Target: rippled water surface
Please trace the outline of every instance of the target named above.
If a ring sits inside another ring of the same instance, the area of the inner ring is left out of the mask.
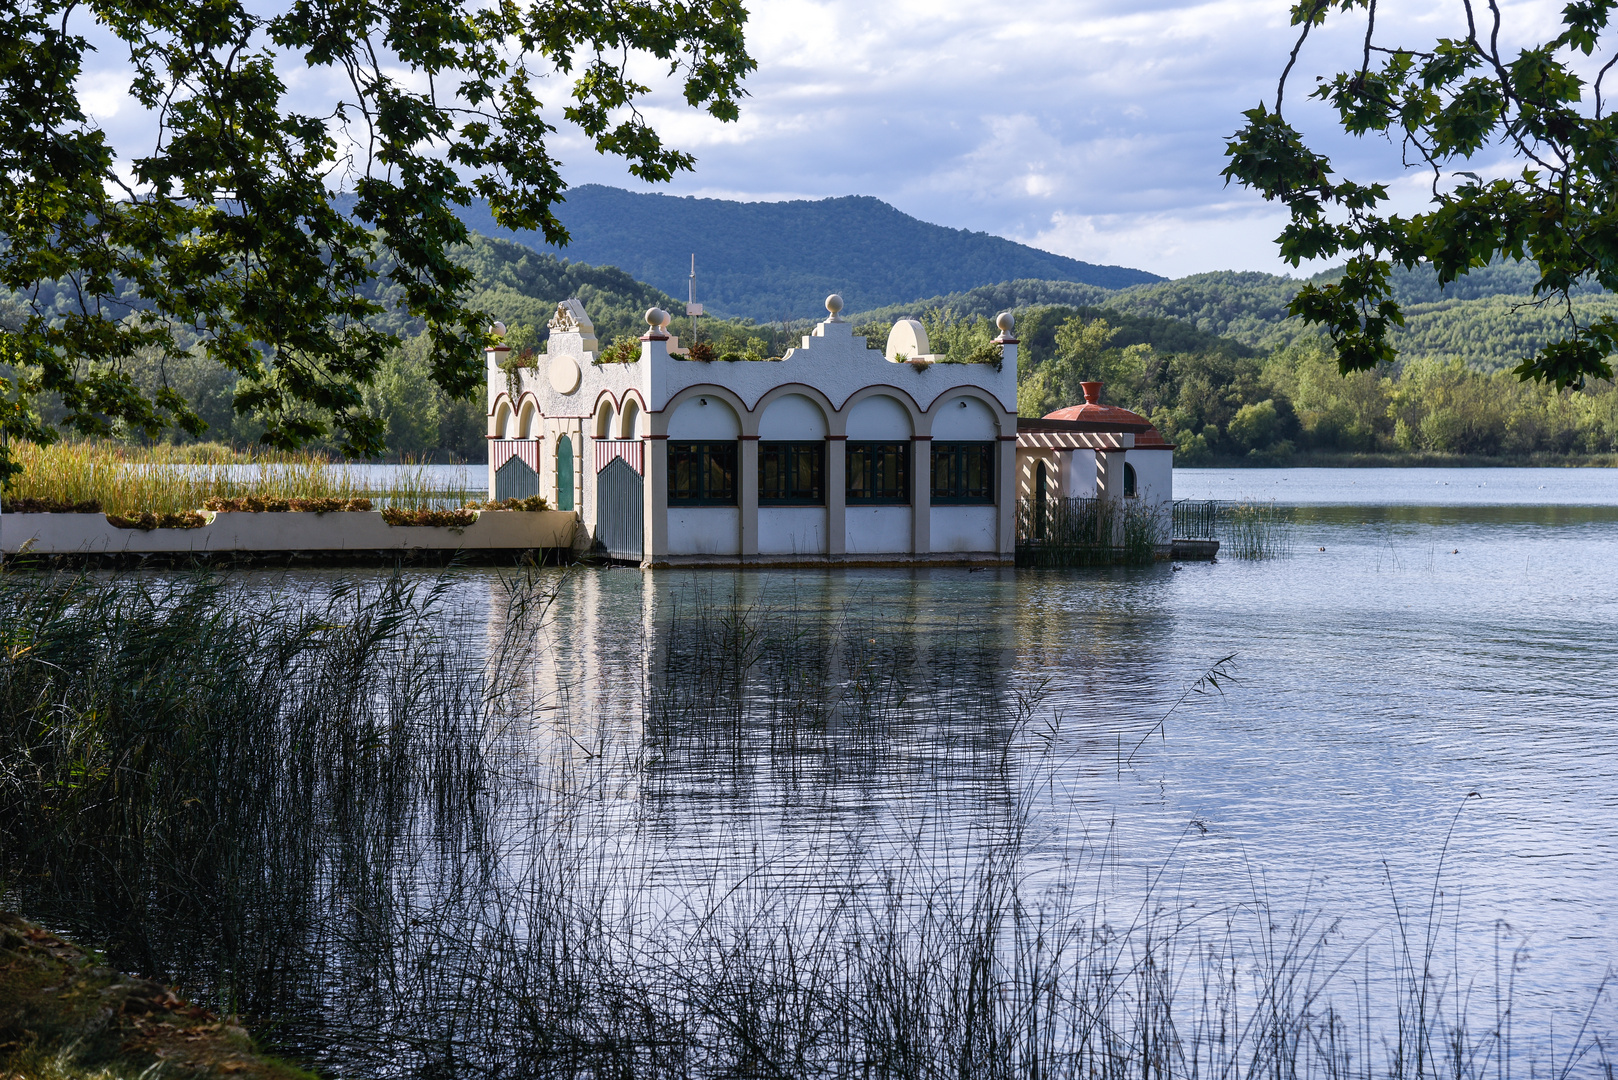
[[[1286,558],[1106,571],[971,571],[697,572],[576,571],[563,586],[550,630],[556,677],[569,699],[632,724],[643,708],[632,687],[682,655],[681,615],[704,605],[752,613],[775,628],[831,626],[845,638],[912,652],[919,703],[931,671],[962,679],[981,690],[918,706],[928,719],[890,733],[900,745],[843,757],[839,773],[787,784],[779,771],[676,746],[657,789],[669,846],[720,853],[739,831],[790,846],[834,828],[885,836],[956,818],[964,824],[1007,790],[991,761],[972,754],[973,737],[1006,728],[1017,694],[1038,693],[1039,705],[1017,737],[1024,783],[1038,791],[1033,834],[1054,862],[1081,849],[1108,853],[1093,876],[1097,894],[1126,918],[1150,888],[1160,900],[1219,914],[1264,898],[1278,911],[1339,923],[1345,942],[1386,934],[1396,904],[1423,924],[1438,887],[1457,958],[1480,981],[1514,948],[1527,947],[1517,986],[1522,999],[1577,1006],[1618,961],[1618,496],[1617,475],[1594,470],[1444,470],[1451,491],[1486,473],[1498,505],[1473,497],[1416,502],[1438,470],[1276,472],[1272,486],[1298,503]],[[1184,692],[1224,657],[1237,678],[1217,692]],[[1194,492],[1225,496],[1218,474],[1204,470],[1176,480]],[[1562,506],[1529,497],[1549,480]],[[1264,472],[1240,475],[1250,494]]]
[[[1275,940],[1330,931],[1331,992],[1340,1004],[1368,1000],[1432,946],[1447,995],[1467,996],[1473,1025],[1495,1023],[1494,986],[1508,990],[1520,1011],[1555,1009],[1557,1034],[1578,1023],[1618,955],[1618,470],[1179,470],[1176,493],[1188,498],[1261,498],[1289,508],[1281,558],[1094,570],[691,570],[454,568],[444,573],[429,641],[483,705],[471,737],[489,753],[501,817],[471,850],[495,891],[544,859],[547,840],[589,865],[568,868],[566,903],[577,883],[632,899],[684,934],[727,898],[757,890],[756,925],[865,892],[906,903],[895,867],[924,867],[908,880],[968,881],[986,839],[1015,833],[1023,902],[1099,913],[1126,952],[1171,924],[1188,1000],[1211,969]],[[353,570],[244,573],[248,585],[315,599]],[[478,682],[488,655],[510,665],[496,690]],[[1551,1025],[1534,1024],[1537,1060],[1549,1060]],[[1611,997],[1598,1005],[1600,1032],[1618,1028]],[[1402,1002],[1382,993],[1377,1032]],[[514,598],[534,602],[528,622],[509,618]],[[311,1010],[340,1027],[345,1002]],[[1218,958],[1200,947],[1234,925]]]

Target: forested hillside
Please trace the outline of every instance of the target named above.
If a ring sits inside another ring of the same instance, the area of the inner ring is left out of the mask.
[[[1148,415],[1179,448],[1179,463],[1274,463],[1352,454],[1381,454],[1407,460],[1422,453],[1517,458],[1538,454],[1603,454],[1618,450],[1618,396],[1607,383],[1563,394],[1521,384],[1505,370],[1549,333],[1555,312],[1527,305],[1528,267],[1488,267],[1441,294],[1422,272],[1399,275],[1400,295],[1410,304],[1396,368],[1343,379],[1318,334],[1285,318],[1285,308],[1298,280],[1254,273],[1218,273],[1115,290],[1069,281],[1018,279],[867,310],[850,318],[879,350],[894,319],[912,315],[926,321],[934,350],[961,361],[991,348],[992,316],[1005,309],[1018,314],[1020,410],[1035,416],[1080,399],[1079,380],[1095,378],[1106,382],[1105,399]],[[556,303],[570,296],[583,300],[603,345],[634,350],[648,307],[684,310],[673,297],[619,269],[572,262],[507,241],[478,237],[456,254],[478,273],[473,302],[509,325],[509,342],[519,351],[540,346]],[[391,453],[483,460],[485,423],[482,396],[452,402],[429,381],[425,341],[403,322],[393,325],[411,338],[364,393],[385,424]],[[128,366],[148,388],[163,380],[196,403],[214,438],[241,444],[256,440],[260,426],[232,412],[235,377],[211,365],[182,358],[161,367],[136,357]],[[813,324],[809,318],[771,322],[703,318],[698,338],[716,360],[748,361],[780,356]],[[1613,309],[1614,297],[1590,292],[1576,301],[1587,312]],[[0,299],[0,321],[22,314],[14,297]],[[691,321],[681,314],[672,329],[691,344]],[[42,289],[46,303],[68,299]]]
[[[880,308],[857,317],[865,321],[886,321],[927,311],[951,311],[960,316],[992,316],[999,311],[1050,305],[1100,309],[1114,313],[1114,326],[1126,317],[1165,320],[1187,324],[1206,335],[1227,338],[1264,352],[1320,336],[1321,332],[1287,317],[1287,305],[1302,281],[1258,272],[1218,272],[1110,291],[1063,282],[1017,281]],[[1398,298],[1405,306],[1406,325],[1390,334],[1403,363],[1418,361],[1458,361],[1482,371],[1508,370],[1558,332],[1563,316],[1553,305],[1536,305],[1529,292],[1536,275],[1529,266],[1499,264],[1482,268],[1441,291],[1431,270],[1399,271],[1394,274]],[[1591,287],[1576,297],[1576,309],[1584,319],[1605,313],[1618,316],[1618,298]],[[1315,280],[1333,278],[1329,271]]]
[[[614,266],[683,300],[693,253],[696,257],[698,298],[712,312],[765,322],[823,317],[822,301],[832,291],[842,294],[850,310],[863,310],[1015,279],[1044,279],[1083,283],[1111,289],[1163,280],[1144,271],[1085,263],[990,235],[922,222],[875,198],[855,196],[810,201],[742,202],[633,193],[597,184],[570,189],[557,214],[572,236],[566,248],[551,249],[537,232],[512,233],[497,226],[483,203],[474,204],[461,217],[480,234],[516,240],[540,250],[592,264]]]

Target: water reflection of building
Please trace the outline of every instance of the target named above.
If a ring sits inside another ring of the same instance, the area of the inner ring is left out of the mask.
[[[1009,568],[968,575],[958,570],[699,572],[672,570],[640,574],[595,568],[557,575],[555,600],[528,624],[520,688],[512,687],[503,712],[526,728],[528,750],[555,764],[593,767],[594,755],[617,760],[643,800],[651,794],[684,813],[707,814],[720,803],[758,808],[809,796],[887,804],[901,794],[959,786],[987,790],[1000,781],[1008,740],[1016,737],[1014,621],[1009,610],[991,599],[1011,585]],[[496,604],[491,639],[506,638],[510,604]]]

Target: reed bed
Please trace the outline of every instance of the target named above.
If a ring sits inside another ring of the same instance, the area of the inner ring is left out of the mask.
[[[138,447],[92,442],[65,442],[42,447],[26,443],[14,444],[10,452],[23,471],[11,479],[4,492],[5,507],[52,508],[81,511],[98,510],[121,517],[187,514],[204,508],[210,503],[280,503],[345,504],[367,499],[402,510],[431,510],[459,507],[469,495],[464,488],[441,486],[421,464],[396,474],[387,488],[372,490],[357,466],[314,453],[288,453],[268,450],[236,451],[215,445]]]
[[[1518,1073],[1611,1077],[1609,1013],[1597,1012],[1530,1071],[1525,1024],[1467,1018],[1468,985],[1441,965],[1445,913],[1393,929],[1380,980],[1344,981],[1329,930],[1255,905],[1211,918],[1156,901],[1111,915],[1087,898],[1105,853],[1046,851],[1031,822],[1058,766],[1041,731],[1038,698],[1010,686],[997,642],[960,633],[926,648],[863,620],[695,594],[663,616],[654,642],[625,641],[625,659],[643,673],[644,731],[591,726],[591,711],[545,680],[544,628],[557,596],[551,576],[506,578],[472,604],[461,578],[318,580],[278,589],[258,578],[98,579],[0,574],[0,880],[5,901],[106,948],[113,963],[180,984],[214,1007],[246,1013],[274,1045],[339,1075],[494,1077],[1146,1078],[1467,1080]],[[855,832],[831,819],[814,843],[755,825],[695,854],[669,854],[693,804],[686,770],[697,758],[732,762],[734,790],[705,792],[729,821],[764,781],[790,794],[782,812],[813,817],[832,788],[899,771],[924,794],[945,758],[982,797],[971,821]],[[920,761],[903,731],[975,713],[968,732],[938,731],[948,754]]]
[[[1019,499],[1016,525],[1017,565],[1032,567],[1080,567],[1117,564],[1148,565],[1157,557],[1157,548],[1167,540],[1167,525],[1155,508],[1136,501],[1093,498]]]
[[[1250,499],[1223,505],[1219,516],[1220,554],[1238,559],[1259,560],[1286,557],[1291,551],[1293,526],[1291,508],[1277,505],[1274,500],[1264,501]]]

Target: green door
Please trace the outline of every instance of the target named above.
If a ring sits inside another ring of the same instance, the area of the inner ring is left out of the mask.
[[[564,511],[574,511],[574,461],[572,443],[568,436],[564,435],[559,438],[557,445],[557,509]]]

